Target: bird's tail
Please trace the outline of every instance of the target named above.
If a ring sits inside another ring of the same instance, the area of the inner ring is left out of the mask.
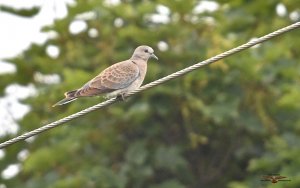
[[[58,102],[51,107],[53,107],[66,104],[71,102],[77,99],[77,97],[75,97],[75,92],[76,94],[77,90],[73,90],[73,91],[66,92],[65,95],[66,98],[63,99]]]

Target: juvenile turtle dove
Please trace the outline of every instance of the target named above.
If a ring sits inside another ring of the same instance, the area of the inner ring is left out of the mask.
[[[148,46],[143,45],[136,48],[131,58],[127,60],[117,63],[109,67],[104,70],[97,76],[78,89],[70,91],[65,93],[65,98],[52,106],[63,105],[73,101],[81,97],[88,97],[100,95],[105,94],[106,98],[110,98],[120,96],[124,99],[124,94],[125,94],[138,88],[141,86],[146,74],[147,68],[147,62],[149,58],[154,58],[158,60],[154,53],[154,50]]]

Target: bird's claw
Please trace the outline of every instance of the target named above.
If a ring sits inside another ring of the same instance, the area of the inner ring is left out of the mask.
[[[125,93],[123,93],[119,95],[118,94],[117,99],[119,99],[126,102]]]

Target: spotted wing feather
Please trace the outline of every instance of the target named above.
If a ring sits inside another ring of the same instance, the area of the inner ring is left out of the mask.
[[[77,92],[73,95],[76,97],[89,96],[94,96],[110,92],[127,87],[138,78],[139,74],[139,69],[132,61],[128,60],[113,65],[109,67],[106,69],[93,79],[87,83],[82,87],[76,91]]]
[[[131,61],[127,60],[113,65],[104,70],[103,72],[92,80],[90,82],[88,87],[100,89],[106,88],[107,89],[116,90],[128,87],[128,86],[138,78],[139,74],[139,70],[138,66]]]

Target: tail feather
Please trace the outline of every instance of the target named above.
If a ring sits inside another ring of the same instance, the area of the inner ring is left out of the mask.
[[[66,98],[61,100],[52,106],[53,107],[66,104],[71,102],[75,100],[77,100],[77,98],[73,97],[71,98]]]
[[[66,92],[65,95],[66,98],[63,99],[58,102],[51,107],[53,107],[66,104],[71,102],[77,99],[77,97],[75,95],[77,91],[78,90],[74,90],[72,91]]]
[[[75,97],[75,95],[78,90],[71,90],[73,91],[69,91],[64,94],[66,97],[66,98],[70,98]]]

